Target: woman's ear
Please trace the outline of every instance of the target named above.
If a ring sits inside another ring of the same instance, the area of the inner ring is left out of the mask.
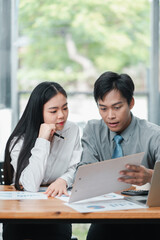
[[[130,111],[134,106],[135,102],[134,97],[133,97],[131,101],[129,107],[130,107]]]

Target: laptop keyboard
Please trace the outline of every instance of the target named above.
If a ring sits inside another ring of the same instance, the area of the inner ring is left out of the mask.
[[[144,195],[140,196],[135,196],[125,197],[125,199],[130,201],[137,202],[142,204],[146,204],[148,196]]]

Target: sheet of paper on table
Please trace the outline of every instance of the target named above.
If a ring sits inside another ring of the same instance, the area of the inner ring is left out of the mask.
[[[72,203],[64,203],[69,207],[70,207],[75,210],[82,213],[96,212],[103,211],[120,210],[136,209],[145,208],[147,207],[140,205],[137,204],[124,199],[117,199],[115,200],[102,201],[98,201],[92,202],[94,201],[89,202],[85,202],[81,203],[80,202]]]
[[[123,210],[134,209],[145,208],[145,206],[142,206],[132,202],[125,200],[123,195],[118,194],[114,193],[110,193],[104,195],[87,199],[72,203],[68,203],[69,199],[70,198],[64,195],[63,195],[60,197],[55,197],[65,202],[64,204],[72,208],[77,211],[82,213],[93,212],[102,211],[119,210]],[[69,191],[69,195],[71,194]]]
[[[106,194],[99,196],[91,198],[85,199],[86,200],[82,200],[75,202],[80,204],[82,203],[100,201],[105,201],[110,200],[121,199],[125,198],[122,195],[114,193],[110,193]],[[63,195],[60,197],[55,197],[63,201],[68,203],[69,202],[70,194],[71,196],[71,191],[68,191],[69,196]]]
[[[37,192],[39,193],[35,193],[24,191],[0,191],[0,200],[15,200],[30,199],[46,199],[48,198],[45,194],[41,193]]]
[[[48,187],[42,186],[41,188],[40,186],[39,192],[45,192],[46,191]]]
[[[144,208],[146,207],[129,201],[125,200],[123,195],[118,194],[114,193],[110,193],[95,197],[87,199],[72,203],[68,203],[71,193],[71,191],[68,191],[69,196],[63,195],[60,197],[56,197],[56,198],[61,200],[64,201],[64,204],[72,208],[77,211],[83,213],[92,212],[105,211],[120,210],[137,209]]]

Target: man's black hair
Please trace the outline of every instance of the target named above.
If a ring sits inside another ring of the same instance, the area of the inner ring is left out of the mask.
[[[103,100],[104,96],[112,90],[118,90],[125,99],[127,100],[128,104],[130,104],[133,97],[134,89],[134,85],[133,81],[129,75],[125,74],[118,74],[114,72],[108,71],[109,72],[104,72],[96,81],[94,85],[94,97],[96,102],[98,102],[99,99]]]

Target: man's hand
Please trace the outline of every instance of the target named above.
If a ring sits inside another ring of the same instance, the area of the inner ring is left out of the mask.
[[[141,165],[140,166],[132,165],[127,164],[125,170],[120,171],[120,175],[122,175],[123,176],[119,178],[118,181],[123,182],[130,184],[134,184],[140,186],[145,184],[149,182],[150,184],[152,178],[153,170],[147,168]]]
[[[51,196],[53,197],[58,196],[60,197],[62,194],[66,194],[64,195],[69,196],[67,190],[67,185],[66,181],[61,178],[58,178],[58,179],[51,184],[50,184],[45,193],[45,195],[46,193],[48,197]]]

